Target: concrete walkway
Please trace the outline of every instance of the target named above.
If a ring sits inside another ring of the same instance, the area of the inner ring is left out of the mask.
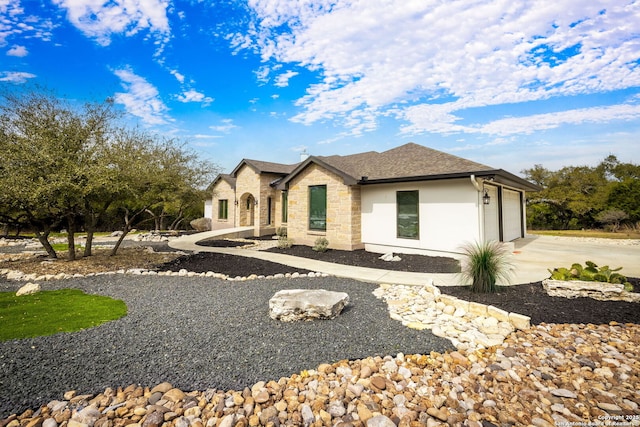
[[[515,250],[511,261],[514,266],[514,273],[512,284],[521,284],[539,281],[549,276],[548,268],[568,266],[575,262],[583,263],[589,259],[599,265],[609,265],[613,267],[624,266],[622,273],[632,277],[640,277],[640,245],[619,245],[606,242],[585,242],[569,239],[546,236],[531,236],[515,242]],[[175,249],[187,251],[213,252],[254,258],[341,277],[375,283],[419,285],[431,282],[437,286],[454,286],[462,284],[459,276],[455,274],[422,273],[395,271],[342,265],[277,253],[244,249],[198,246],[195,242],[216,237],[227,236],[231,232],[238,236],[250,236],[253,227],[221,230],[188,235],[169,242],[169,246]]]

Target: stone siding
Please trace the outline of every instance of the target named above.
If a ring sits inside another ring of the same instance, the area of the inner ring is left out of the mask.
[[[281,226],[281,191],[271,188],[270,183],[281,176],[276,174],[259,174],[249,166],[245,165],[236,173],[236,185],[235,192],[225,180],[220,180],[213,189],[213,212],[212,217],[213,229],[219,229],[253,225],[255,229],[254,236],[259,236],[275,234],[276,228]],[[221,198],[229,200],[229,211],[227,220],[218,220],[218,202]],[[269,223],[268,205],[268,197],[272,197],[270,222]]]
[[[324,237],[329,241],[329,247],[334,249],[351,250],[364,248],[361,239],[361,227],[360,188],[356,186],[346,186],[341,177],[315,164],[311,164],[305,170],[300,172],[289,184],[288,229],[288,236],[297,244],[302,244],[312,246],[317,238]],[[309,186],[327,185],[327,204],[326,231],[309,230],[308,226],[309,218]]]
[[[227,228],[233,228],[235,223],[235,217],[236,207],[234,203],[236,198],[234,189],[224,180],[219,180],[212,190],[212,230],[224,229]],[[218,219],[219,209],[219,200],[224,200],[224,199],[228,200],[228,219]]]

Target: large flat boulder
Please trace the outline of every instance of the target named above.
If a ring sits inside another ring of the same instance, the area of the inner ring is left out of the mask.
[[[337,292],[320,289],[294,289],[278,291],[269,301],[269,314],[272,319],[289,322],[289,321],[323,319],[332,319],[340,314],[349,301],[349,295],[343,292]]]
[[[623,285],[617,284],[598,282],[578,281],[562,281],[549,279],[545,279],[542,283],[548,295],[558,297],[570,298],[570,299],[582,297],[586,297],[598,300],[605,301],[613,300],[616,301],[640,302],[640,294],[624,291]]]

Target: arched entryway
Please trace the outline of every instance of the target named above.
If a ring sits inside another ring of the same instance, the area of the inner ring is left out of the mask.
[[[254,196],[250,193],[246,193],[241,196],[239,203],[239,213],[238,211],[239,219],[239,226],[254,226],[254,219],[255,209],[256,205]]]

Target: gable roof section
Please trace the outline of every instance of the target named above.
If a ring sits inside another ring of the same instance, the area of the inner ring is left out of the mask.
[[[538,187],[521,178],[503,170],[497,170],[489,166],[413,143],[409,143],[381,153],[373,151],[345,156],[311,156],[305,161],[297,165],[293,171],[279,183],[279,188],[286,188],[287,183],[311,163],[317,164],[341,176],[345,185],[417,181],[469,177],[473,175],[492,179],[497,182],[530,191],[538,191]]]
[[[218,174],[213,181],[206,190],[211,191],[216,184],[220,181],[222,180],[228,183],[232,189],[235,189],[236,183],[236,178],[229,174]]]
[[[375,152],[370,152],[346,156],[331,156],[321,158],[326,162],[340,169],[359,180],[365,175],[371,180],[448,174],[473,171],[492,170],[491,167],[413,143],[409,143],[381,153]]]
[[[287,175],[291,173],[295,168],[297,164],[290,165],[268,162],[250,159],[243,159],[236,167],[231,173],[234,178],[243,165],[246,165],[253,169],[257,174],[268,173],[282,175]]]

